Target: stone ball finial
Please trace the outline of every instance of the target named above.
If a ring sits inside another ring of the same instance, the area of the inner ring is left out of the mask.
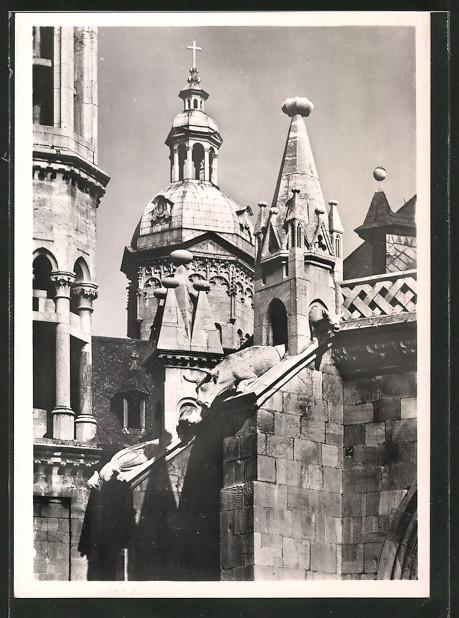
[[[159,299],[163,299],[166,298],[167,293],[167,289],[163,287],[161,287],[156,289],[155,289],[153,295],[154,293],[155,298]]]
[[[312,111],[314,107],[311,101],[305,97],[300,97],[296,96],[298,97],[289,98],[283,103],[282,107],[282,111],[290,117],[297,115],[305,117],[309,116]]]
[[[199,280],[195,282],[194,282],[193,286],[195,290],[200,291],[204,291],[206,292],[210,290],[211,286],[209,282],[204,280]]]
[[[178,287],[180,283],[178,280],[171,276],[170,276],[163,278],[163,286],[168,289],[172,289]]]
[[[383,181],[387,176],[387,171],[384,167],[380,166],[379,166],[375,168],[373,172],[373,176],[376,181]]]
[[[171,251],[170,257],[172,262],[177,265],[182,265],[189,264],[193,259],[193,255],[190,251],[182,249]]]

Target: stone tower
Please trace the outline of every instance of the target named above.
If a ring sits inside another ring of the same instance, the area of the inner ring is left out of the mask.
[[[223,193],[218,186],[218,152],[223,141],[217,123],[204,111],[209,94],[203,89],[194,57],[186,86],[178,93],[183,102],[183,109],[174,119],[166,141],[169,150],[170,168],[170,184],[155,194],[145,208],[130,244],[125,250],[121,269],[129,279],[128,296],[128,336],[132,338],[150,339],[160,301],[155,295],[155,290],[161,287],[164,278],[174,273],[176,266],[169,253],[178,249],[191,250],[194,259],[185,266],[190,283],[205,279],[210,283],[209,301],[223,349],[227,351],[234,351],[253,334],[253,277],[254,243],[249,207],[241,207]]]
[[[273,345],[286,344],[289,354],[298,354],[307,346],[312,337],[309,324],[311,310],[316,307],[332,316],[336,313],[335,272],[342,273],[342,257],[336,255],[336,248],[342,245],[342,227],[335,202],[328,215],[325,204],[308,136],[303,118],[310,115],[314,105],[307,99],[296,97],[285,101],[282,111],[292,118],[271,208],[266,214],[267,205],[261,204],[255,231],[257,247],[255,283],[256,305],[254,343],[260,345]]]
[[[109,178],[97,165],[97,29],[90,27],[33,27],[33,182],[34,235],[33,274],[34,358],[34,425],[36,438],[47,438],[88,441],[95,437],[96,424],[92,411],[91,324],[92,304],[97,295],[95,267],[96,210]]]

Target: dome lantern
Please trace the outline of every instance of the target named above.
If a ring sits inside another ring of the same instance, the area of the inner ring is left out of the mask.
[[[210,95],[202,88],[198,69],[196,65],[196,51],[202,51],[193,40],[193,45],[188,47],[193,53],[193,66],[189,69],[188,84],[179,92],[179,97],[183,100],[184,108],[175,118],[165,143],[170,148],[170,182],[180,182],[185,180],[209,182],[217,186],[217,154],[223,140],[222,139],[217,124],[205,111],[205,102]]]

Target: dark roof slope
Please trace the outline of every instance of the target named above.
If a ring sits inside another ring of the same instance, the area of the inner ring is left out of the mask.
[[[92,336],[93,369],[93,411],[98,423],[97,440],[102,444],[122,447],[139,441],[139,436],[123,434],[119,416],[114,411],[114,402],[126,383],[131,383],[133,378],[131,369],[133,352],[139,355],[138,366],[135,378],[136,385],[140,379],[142,390],[146,390],[150,393],[154,391],[153,377],[140,368],[150,346],[150,341],[96,336]],[[147,398],[147,415],[150,402]]]

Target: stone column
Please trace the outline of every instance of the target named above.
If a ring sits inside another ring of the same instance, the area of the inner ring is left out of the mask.
[[[217,175],[218,167],[218,155],[216,151],[213,156],[212,167],[212,182],[214,185],[218,185],[218,179]]]
[[[80,319],[80,326],[82,333],[90,340],[83,344],[80,355],[79,386],[80,412],[75,421],[75,435],[77,440],[83,442],[91,441],[96,436],[97,423],[92,412],[92,349],[91,342],[93,302],[97,297],[97,284],[89,282],[77,282],[72,288],[72,295],[77,297],[79,302],[78,307]]]
[[[73,27],[66,26],[61,28],[61,121],[61,127],[72,130],[74,129],[74,90],[75,86],[74,81],[74,32]]]
[[[204,179],[205,181],[209,181],[210,174],[209,171],[209,149],[205,149],[204,154]]]
[[[173,157],[172,178],[172,182],[177,182],[179,179],[179,157],[178,148],[176,145],[173,150]]]
[[[187,145],[187,150],[186,171],[183,178],[187,179],[193,179],[194,177],[194,167],[192,157],[192,144]]]
[[[70,287],[74,280],[74,273],[62,271],[54,271],[50,277],[55,286],[56,294],[55,298],[57,319],[56,330],[56,389],[55,406],[52,412],[53,418],[53,438],[69,440],[74,440],[74,413],[71,408],[70,397]]]

